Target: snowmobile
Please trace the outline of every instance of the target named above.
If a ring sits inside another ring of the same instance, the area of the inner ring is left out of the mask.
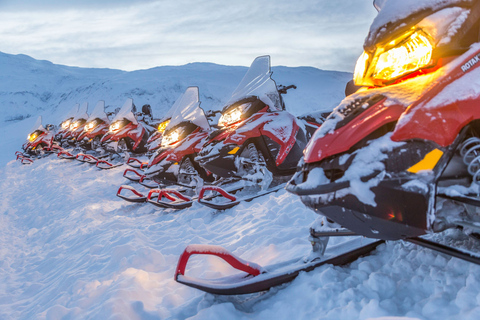
[[[183,95],[182,93],[177,99],[173,105],[160,121],[158,121],[157,130],[153,132],[149,138],[148,138],[146,146],[147,150],[146,157],[151,157],[161,146],[162,137],[164,132],[170,121],[173,113],[176,109]],[[142,161],[136,158],[130,158],[127,160],[127,164],[137,169],[143,170],[143,169],[147,168],[148,161]],[[138,172],[134,170],[129,170],[125,172],[131,172],[134,174],[132,179],[130,176],[125,176],[133,181],[138,181],[142,178],[143,174]]]
[[[66,134],[68,133],[73,119],[78,112],[79,110],[79,104],[76,104],[70,111],[67,115],[65,119],[59,126],[58,132],[56,133],[55,137],[55,141],[61,143],[59,144],[65,146],[69,146],[68,145],[66,141]]]
[[[105,113],[105,101],[100,100],[87,120],[82,133],[77,138],[84,150],[76,155],[75,158],[80,161],[95,164],[99,161],[99,156],[103,156],[104,151],[101,147],[101,138],[109,131],[110,121],[109,116],[114,113]]]
[[[124,164],[130,157],[130,152],[138,154],[144,154],[147,150],[146,145],[150,134],[155,130],[148,124],[152,117],[152,113],[150,105],[144,105],[141,112],[137,113],[132,99],[128,98],[123,106],[112,121],[108,132],[101,138],[100,142],[109,153],[110,160],[99,160],[96,165],[98,168],[105,169],[113,168]]]
[[[222,248],[189,246],[180,258],[175,277],[178,282],[209,292],[223,294],[237,294],[261,291],[291,280],[302,270],[308,271],[322,263],[342,264],[357,258],[359,254],[367,254],[385,240],[403,240],[480,265],[479,255],[433,241],[433,234],[456,228],[476,238],[480,234],[479,199],[480,165],[480,121],[478,80],[480,76],[480,52],[479,35],[480,1],[428,1],[404,2],[388,0],[373,2],[379,12],[372,25],[364,46],[365,50],[357,62],[354,74],[355,84],[363,87],[344,99],[317,131],[307,146],[297,172],[287,185],[287,191],[300,196],[303,203],[323,217],[310,231],[313,250],[319,257],[295,268],[293,264],[278,266],[262,268],[235,257]],[[222,257],[235,267],[248,273],[237,277],[204,281],[185,276],[185,267],[191,254],[212,254]],[[353,249],[349,246],[333,254],[327,240],[332,236],[354,236],[362,236],[370,242]],[[430,239],[419,236],[431,234]],[[331,257],[342,261],[330,261]]]
[[[288,87],[278,86],[271,77],[270,62],[270,56],[262,56],[256,58],[221,112],[221,116],[218,122],[218,129],[210,134],[207,142],[195,159],[204,168],[218,177],[243,180],[246,188],[236,188],[235,194],[219,187],[213,188],[208,186],[199,194],[203,195],[208,189],[223,196],[213,201],[207,201],[200,195],[199,202],[216,209],[225,209],[233,206],[244,200],[248,201],[254,198],[279,189],[293,174],[307,142],[304,126],[300,121],[286,110],[282,97],[290,88],[297,88],[293,85]]]
[[[197,164],[194,159],[206,140],[211,131],[208,119],[200,105],[198,87],[189,87],[181,97],[174,105],[172,115],[164,131],[161,143],[161,148],[151,157],[143,174],[131,169],[125,170],[124,175],[128,179],[141,182],[145,187],[152,188],[147,196],[127,185],[121,186],[116,195],[130,202],[150,202],[161,207],[174,207],[179,208],[191,205],[191,196],[199,183],[203,185],[203,181],[211,182],[214,178]],[[134,193],[134,197],[122,195],[121,190],[129,190]],[[164,196],[168,201],[162,201]]]
[[[59,146],[54,140],[54,126],[50,124],[45,127],[42,124],[42,120],[41,116],[39,116],[32,129],[30,134],[28,135],[27,140],[22,146],[23,152],[17,151],[15,154],[17,159],[23,164],[30,164],[37,158],[41,158],[49,155],[54,152],[58,152],[61,148]]]
[[[82,152],[82,142],[78,138],[83,133],[85,125],[89,116],[87,112],[88,110],[88,102],[84,102],[78,110],[76,114],[69,120],[70,118],[63,122],[62,124],[70,123],[68,129],[62,134],[62,138],[61,142],[64,149],[56,155],[62,159],[75,159],[77,153]]]

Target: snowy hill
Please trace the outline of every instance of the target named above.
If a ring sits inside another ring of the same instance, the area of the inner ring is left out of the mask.
[[[133,98],[138,107],[147,103],[152,105],[154,115],[159,116],[169,108],[180,94],[189,86],[199,86],[203,109],[217,109],[222,107],[245,73],[248,68],[217,65],[209,63],[194,63],[182,66],[167,66],[130,72],[107,69],[93,69],[70,67],[53,64],[47,61],[38,61],[23,55],[11,55],[0,53],[0,98],[1,114],[0,121],[16,121],[39,114],[48,115],[45,119],[54,123],[59,122],[75,103],[88,102],[91,109],[98,100],[105,100],[107,107],[115,108],[122,106],[127,98]],[[288,109],[296,115],[315,110],[331,110],[343,97],[345,84],[353,75],[344,72],[326,71],[308,67],[289,68],[285,67],[273,67],[273,78],[280,84],[294,84],[298,87],[297,91],[292,91],[285,97]]]
[[[182,211],[160,210],[152,205],[128,203],[115,196],[118,186],[127,182],[122,176],[123,167],[102,171],[88,164],[48,157],[23,166],[14,160],[14,151],[19,149],[37,115],[43,115],[45,122],[58,123],[74,103],[88,101],[91,108],[101,98],[111,107],[120,106],[128,96],[139,105],[150,103],[159,117],[189,85],[198,85],[205,109],[221,107],[245,72],[246,68],[200,63],[177,67],[163,67],[132,72],[113,70],[72,68],[34,60],[28,57],[0,54],[0,99],[3,117],[0,128],[0,288],[0,319],[319,319],[480,319],[480,267],[454,258],[449,258],[409,243],[391,242],[382,245],[371,255],[342,268],[326,265],[308,273],[303,273],[291,283],[272,289],[268,293],[237,297],[214,296],[176,283],[173,278],[178,258],[188,244],[219,244],[237,255],[264,266],[307,255],[311,251],[307,231],[318,215],[304,207],[299,198],[283,190],[221,212],[196,204]],[[329,110],[342,98],[344,84],[352,75],[309,68],[274,67],[273,79],[282,84],[296,84],[299,88],[286,96],[287,108],[297,115],[317,110]],[[193,257],[189,263],[188,274],[197,277],[211,278],[233,273],[219,258]],[[476,243],[466,238],[466,248]]]

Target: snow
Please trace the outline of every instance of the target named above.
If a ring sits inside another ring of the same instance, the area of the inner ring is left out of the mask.
[[[124,102],[131,82],[153,92],[142,97],[165,103],[165,112],[188,85],[177,85],[178,77],[163,82],[156,94],[146,79],[159,70],[126,73],[113,70],[76,69],[70,72],[76,77],[63,79],[57,96],[65,95],[63,102],[55,107],[33,99],[19,111],[3,109],[8,116],[31,114],[27,119],[4,122],[0,128],[0,193],[0,319],[385,319],[478,319],[480,315],[480,267],[403,242],[389,242],[380,246],[373,254],[344,267],[323,266],[309,273],[303,273],[294,281],[263,294],[227,297],[215,296],[176,283],[173,278],[179,256],[189,244],[218,245],[241,258],[264,266],[309,255],[308,229],[319,217],[302,204],[299,198],[283,190],[221,212],[196,204],[182,211],[160,210],[151,205],[128,203],[115,196],[119,186],[128,182],[122,177],[124,167],[101,171],[88,164],[48,157],[23,166],[14,160],[14,151],[19,149],[38,115],[43,115],[44,121],[58,123],[77,101],[95,103],[100,100],[115,104]],[[278,68],[273,77],[285,83],[296,82],[299,88],[286,96],[287,107],[297,115],[322,108],[334,108],[343,93],[345,74],[321,72],[312,68]],[[188,84],[195,76],[209,74],[201,88],[202,100],[221,104],[246,72],[246,68],[199,64],[173,68]],[[236,273],[217,257],[192,256],[186,271],[192,277],[213,278]],[[30,70],[29,63],[36,66],[47,79],[39,84],[40,92],[50,85],[56,71],[70,69],[40,61],[32,61],[22,56],[7,57],[21,71]],[[475,250],[479,241],[464,237],[459,231],[451,230],[444,236],[446,242]],[[96,83],[91,91],[82,86],[88,82],[81,77],[96,77],[106,79],[106,87]],[[22,88],[19,82],[17,92],[7,81],[0,99],[6,101]],[[32,91],[35,72],[25,75],[24,87]],[[114,83],[111,76],[120,77]]]

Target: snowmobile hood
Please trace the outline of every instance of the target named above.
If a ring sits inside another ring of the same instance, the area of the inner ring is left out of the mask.
[[[404,0],[400,1],[396,0],[378,0],[373,3],[379,12],[377,16],[374,20],[370,28],[369,33],[365,41],[364,48],[366,52],[371,52],[375,50],[375,46],[379,43],[386,42],[391,38],[406,32],[425,18],[444,9],[456,7],[470,8],[478,0]],[[449,34],[450,38],[460,27],[462,21],[457,21],[456,26],[450,25]]]
[[[273,110],[283,110],[281,101],[275,81],[271,77],[270,56],[260,56],[255,59],[239,84],[232,94],[224,109],[224,111],[231,105],[241,100],[249,97],[256,96]]]
[[[74,115],[73,122],[74,122],[78,120],[83,119],[87,120],[89,117],[87,112],[88,108],[88,102],[85,102],[79,109],[75,116]]]
[[[200,106],[199,95],[199,91],[198,87],[188,87],[185,92],[181,97],[177,105],[174,110],[172,115],[171,120],[167,127],[165,128],[165,132],[176,126],[182,122],[190,122],[198,126],[207,131],[210,129],[210,126],[203,110]]]
[[[129,98],[128,98],[121,109],[111,122],[114,123],[119,120],[126,119],[130,121],[135,125],[139,123],[138,122],[134,114],[136,112],[136,108],[133,102],[133,99]]]
[[[97,102],[97,104],[92,112],[88,118],[87,121],[88,122],[92,121],[98,118],[98,119],[102,120],[106,123],[109,123],[109,119],[105,111],[105,102],[102,100],[101,100]]]

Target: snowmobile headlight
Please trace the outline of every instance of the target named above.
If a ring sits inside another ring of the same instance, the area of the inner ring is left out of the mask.
[[[158,128],[158,132],[163,133],[170,122],[170,120],[166,120],[159,124]]]
[[[62,122],[61,126],[63,130],[65,130],[69,128],[71,124],[71,120],[69,119],[65,120],[64,122]]]
[[[70,125],[70,130],[73,131],[77,129],[81,126],[82,122],[82,120],[78,120],[74,122]]]
[[[354,80],[356,85],[367,86],[380,86],[385,85],[403,76],[419,70],[432,64],[432,54],[434,46],[432,41],[428,35],[420,30],[416,30],[389,43],[386,46],[377,48],[375,52],[372,56],[364,52],[357,61],[354,74]]]
[[[109,130],[111,132],[115,132],[119,130],[124,127],[127,123],[127,122],[123,120],[119,120],[117,121],[116,121],[110,125]]]
[[[34,132],[30,134],[29,134],[27,138],[29,141],[33,142],[38,136],[39,135],[35,132]]]
[[[223,114],[222,115],[219,120],[218,125],[221,126],[228,126],[242,120],[242,117],[246,112],[251,105],[251,103],[245,103],[229,110]]]
[[[170,145],[179,141],[181,133],[179,129],[177,129],[167,134],[169,135],[164,135],[162,138],[162,147],[166,147]]]
[[[94,120],[93,120],[87,123],[84,128],[85,128],[85,131],[90,131],[94,129],[94,128],[101,122],[96,119]]]

